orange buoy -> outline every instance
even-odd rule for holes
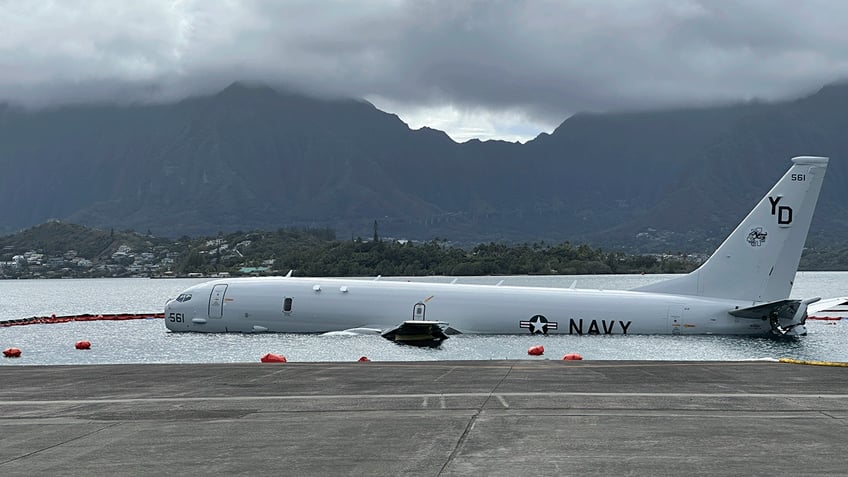
[[[3,355],[6,357],[12,358],[16,358],[21,356],[21,350],[18,348],[8,348],[3,351]]]
[[[91,345],[90,341],[84,340],[75,343],[75,348],[79,350],[86,350],[90,349]]]
[[[581,355],[577,353],[571,353],[564,355],[562,359],[565,360],[581,360],[583,359]]]
[[[271,353],[267,353],[261,357],[261,363],[286,363],[287,359],[281,355]]]
[[[544,347],[540,345],[536,345],[538,346],[533,346],[528,349],[528,355],[538,356],[543,355],[544,351]]]
[[[368,362],[371,360],[365,356],[363,356],[358,359],[358,362]]]

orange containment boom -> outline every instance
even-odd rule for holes
[[[123,314],[99,314],[95,315],[89,314],[58,316],[54,315],[42,317],[36,317],[8,320],[0,320],[0,327],[19,326],[33,324],[47,324],[64,323],[76,321],[101,321],[105,320],[116,321],[140,319],[160,319],[164,318],[164,313],[125,313]]]

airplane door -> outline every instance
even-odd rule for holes
[[[208,308],[208,314],[209,318],[222,318],[223,312],[224,295],[228,285],[224,284],[218,284],[213,287],[210,296]]]
[[[419,302],[414,305],[413,311],[413,315],[412,320],[425,320],[426,304]]]
[[[672,334],[679,334],[683,331],[684,325],[683,321],[684,317],[684,305],[678,304],[674,304],[669,306],[668,317],[668,325],[670,325]]]

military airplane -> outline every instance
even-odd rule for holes
[[[192,286],[165,305],[165,322],[168,329],[177,332],[262,332],[317,333],[347,331],[357,333],[397,333],[399,326],[419,324],[426,328],[438,328],[449,334],[560,334],[583,335],[688,334],[804,336],[807,305],[819,299],[788,299],[829,160],[824,157],[801,156],[793,158],[791,167],[699,269],[687,274],[626,291],[413,282],[407,280],[293,277],[224,278]]]

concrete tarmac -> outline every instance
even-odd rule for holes
[[[847,475],[848,368],[761,362],[641,362],[528,360],[524,361],[322,363],[44,366],[0,366],[0,475],[156,475],[618,475]]]

